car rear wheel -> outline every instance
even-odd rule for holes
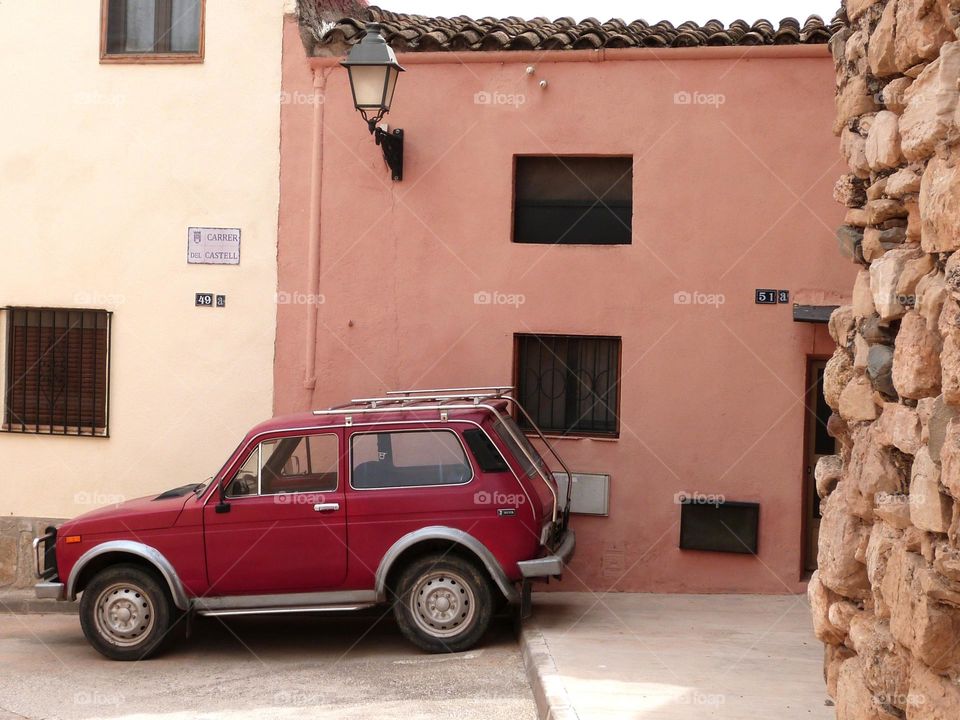
[[[397,584],[397,597],[394,603],[394,612],[399,626],[405,637],[420,648],[435,653],[464,651],[474,646],[482,637],[488,628],[493,612],[493,597],[487,577],[475,564],[456,556],[431,555],[415,560],[402,571]]]
[[[117,660],[138,660],[147,658],[159,650],[171,629],[173,603],[166,588],[155,575],[138,566],[123,564],[109,567],[99,572],[86,586],[81,596],[80,617],[83,632],[93,647],[106,657]]]

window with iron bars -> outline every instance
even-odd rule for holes
[[[621,341],[618,337],[518,334],[515,338],[515,368],[518,399],[543,432],[570,435],[586,435],[619,436],[619,384]],[[531,429],[523,416],[517,419],[525,429]]]
[[[97,436],[108,436],[110,334],[112,313],[99,310],[41,308],[7,308],[3,429],[10,432]]]

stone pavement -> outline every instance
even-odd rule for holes
[[[6,589],[0,589],[0,613],[7,613],[24,614],[28,613],[45,614],[78,614],[79,602],[73,602],[67,603],[49,599],[38,599],[33,588]]]
[[[129,719],[208,720],[536,720],[536,711],[510,618],[497,618],[482,645],[468,652],[446,655],[427,655],[408,643],[400,634],[389,612],[380,610],[348,615],[297,615],[197,619],[191,638],[173,643],[167,651],[148,661],[121,663],[102,658],[84,639],[76,615],[0,613],[0,720],[55,718],[62,720]]]
[[[828,705],[822,673],[823,646],[814,638],[806,596],[603,594],[580,593],[535,593],[534,614],[521,632],[524,656],[541,718],[592,720],[634,719],[659,720],[714,718],[725,720],[754,720],[761,717],[783,720],[833,720],[833,708]]]

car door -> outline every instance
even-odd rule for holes
[[[220,506],[218,493],[212,493],[204,509],[204,536],[211,596],[322,591],[339,588],[347,574],[346,509],[344,498],[344,467],[341,460],[342,432],[287,433],[264,439],[252,446],[245,460],[225,485],[225,506]]]

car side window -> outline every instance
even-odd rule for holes
[[[228,486],[227,495],[233,497],[259,494],[264,495],[309,492],[334,492],[339,485],[339,437],[334,434],[315,435],[278,438],[262,441],[239,470]]]
[[[239,469],[227,486],[225,494],[229,497],[239,497],[252,495],[256,495],[258,491],[259,449],[259,445],[250,454],[247,459]]]
[[[472,479],[473,471],[457,434],[448,430],[418,430],[377,433],[356,433],[351,438],[351,485],[357,489],[365,489],[466,484]]]

